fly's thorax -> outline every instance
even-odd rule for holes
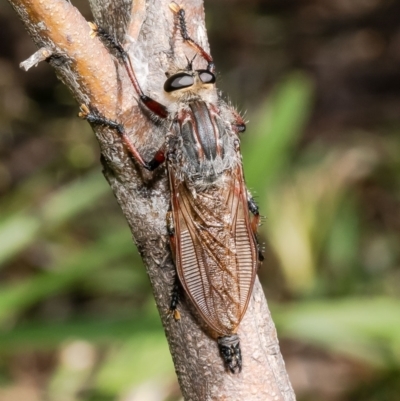
[[[228,122],[222,119],[218,108],[200,99],[196,99],[184,105],[178,112],[172,127],[172,134],[168,142],[170,154],[169,159],[170,166],[177,177],[196,187],[200,188],[219,184],[223,177],[224,172],[234,168],[240,161],[237,144],[238,139]]]

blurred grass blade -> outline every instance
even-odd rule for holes
[[[82,178],[78,179],[56,193],[44,204],[40,211],[42,217],[47,225],[54,224],[62,224],[86,209],[92,207],[97,200],[106,194],[111,194],[109,186],[97,167],[91,172]]]
[[[157,332],[141,332],[131,336],[129,340],[124,343],[121,348],[110,354],[107,359],[100,369],[96,378],[96,387],[101,393],[114,394],[123,393],[144,381],[155,377],[172,379],[174,370],[172,360],[164,334],[161,329]],[[144,397],[139,399],[147,400],[149,398]]]
[[[256,128],[252,130],[251,138],[247,137],[243,144],[244,163],[247,186],[256,193],[264,192],[264,190],[285,167],[290,159],[291,154],[298,138],[302,132],[309,117],[312,105],[313,84],[304,73],[294,73],[278,86],[270,99],[260,108],[261,112],[256,120]]]
[[[59,345],[72,338],[77,338],[97,343],[112,343],[118,340],[127,340],[139,334],[159,333],[160,337],[165,340],[160,320],[156,313],[148,313],[144,314],[139,314],[129,319],[117,320],[97,319],[99,318],[77,319],[60,323],[47,323],[35,321],[36,322],[22,324],[11,330],[4,330],[0,331],[0,352],[13,352],[17,350],[25,349],[46,350],[58,347]]]
[[[305,341],[317,346],[363,360],[373,365],[380,367],[395,365],[400,368],[400,301],[389,298],[377,298],[375,299],[355,299],[306,302],[290,305],[272,307],[272,314],[277,325],[280,335]]]
[[[106,267],[128,254],[134,254],[135,248],[131,240],[128,229],[126,227],[116,230],[112,227],[110,227],[111,234],[106,235],[90,247],[80,252],[76,252],[67,259],[61,261],[58,265],[54,266],[52,271],[42,273],[17,284],[0,287],[0,323],[30,306],[39,301],[55,294],[59,294],[64,291],[79,280],[86,277],[90,280],[90,274],[96,270]]]
[[[0,268],[6,261],[31,244],[42,229],[48,229],[65,222],[86,209],[91,207],[97,200],[109,192],[109,187],[97,168],[93,173],[92,172],[61,189],[47,200],[37,209],[21,212],[13,215],[0,223]]]
[[[30,244],[38,232],[41,226],[40,218],[39,218],[27,213],[21,213],[14,215],[7,220],[1,223],[0,228],[0,269],[2,264],[15,255]]]

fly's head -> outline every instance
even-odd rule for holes
[[[190,62],[187,68],[176,73],[169,75],[164,84],[164,91],[170,95],[175,102],[189,102],[195,99],[201,99],[213,102],[216,94],[215,85],[216,79],[215,74],[206,69],[193,70]]]

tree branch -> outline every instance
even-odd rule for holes
[[[93,127],[101,148],[104,173],[118,201],[131,229],[132,234],[145,263],[172,355],[182,392],[186,400],[242,400],[251,401],[282,400],[287,401],[295,399],[280,352],[276,332],[260,283],[257,278],[248,310],[239,328],[243,358],[243,370],[241,374],[233,375],[225,371],[215,340],[210,337],[188,299],[184,298],[180,306],[181,319],[179,323],[168,317],[168,309],[175,272],[169,249],[165,218],[169,205],[169,188],[165,169],[159,168],[153,173],[146,172],[131,160],[115,132],[103,127]],[[137,104],[136,95],[124,69],[97,38],[91,38],[89,26],[78,10],[65,0],[9,0],[39,48],[43,48],[51,54],[48,60],[55,69],[58,76],[68,87],[79,104],[89,104],[107,117],[122,122],[133,141],[147,160],[164,142],[164,132],[149,121]],[[122,40],[126,31],[125,46],[129,49],[144,92],[163,104],[169,103],[162,90],[166,72],[174,68],[187,52],[176,34],[172,13],[168,7],[170,0],[136,0],[131,5],[131,0],[90,0],[93,14],[100,25],[109,29]],[[188,0],[183,3],[192,34],[204,47],[208,48],[204,23],[203,5],[201,0]]]

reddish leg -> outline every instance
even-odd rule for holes
[[[78,116],[84,119],[93,124],[104,125],[116,130],[120,136],[124,144],[134,159],[145,168],[150,171],[152,171],[165,161],[165,156],[163,148],[160,149],[149,162],[144,161],[142,157],[127,135],[123,126],[123,125],[116,122],[108,119],[99,114],[97,111],[91,110],[85,105],[81,105],[81,111]]]
[[[250,211],[253,215],[253,217],[251,221],[251,227],[257,242],[258,250],[259,261],[261,262],[264,260],[264,256],[262,254],[260,247],[260,245],[257,238],[257,230],[260,220],[259,210],[257,205],[252,197],[248,193],[248,206]]]
[[[115,49],[121,58],[131,81],[137,93],[142,104],[154,115],[159,118],[164,119],[168,117],[168,112],[165,106],[144,94],[138,82],[128,55],[121,44],[104,30],[93,23],[89,23],[92,30],[91,36],[93,37],[97,35],[107,43],[111,48]],[[149,162],[144,161],[140,154],[127,135],[122,124],[120,124],[101,115],[95,110],[90,110],[86,105],[82,105],[79,116],[91,122],[89,123],[103,125],[115,129],[120,136],[125,146],[136,161],[149,171],[152,171],[165,161],[165,155],[162,147]]]
[[[153,113],[158,117],[164,119],[168,117],[168,112],[165,106],[144,94],[144,93],[140,87],[133,68],[129,57],[127,53],[119,42],[107,32],[105,30],[93,23],[89,23],[92,30],[91,37],[96,36],[97,35],[107,43],[109,47],[115,49],[118,53],[122,60],[129,77],[137,93],[141,102]]]
[[[252,231],[256,234],[258,226],[260,219],[259,211],[258,207],[253,198],[249,196],[248,199],[248,206],[250,211],[253,215],[252,222],[251,220],[251,225]]]
[[[180,31],[182,38],[186,42],[200,54],[207,62],[207,69],[211,72],[215,72],[215,66],[212,58],[210,54],[205,51],[199,44],[190,37],[187,30],[185,16],[185,12],[183,8],[173,1],[169,6],[172,11],[177,15]]]

